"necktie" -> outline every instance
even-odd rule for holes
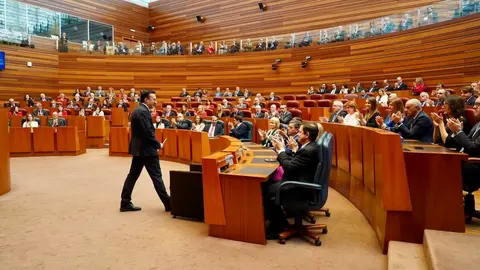
[[[476,128],[472,135],[472,140],[474,138],[476,134],[480,131],[480,123],[476,125]]]
[[[209,138],[210,137],[214,137],[215,124],[213,123],[212,123],[208,133]]]

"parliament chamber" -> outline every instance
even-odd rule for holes
[[[0,29],[0,55],[6,55],[0,70],[0,231],[0,259],[6,262],[5,269],[93,269],[244,268],[428,269],[476,269],[480,262],[476,254],[480,245],[480,111],[480,64],[478,58],[480,31],[480,1],[325,1],[225,1],[222,5],[210,0],[198,2],[179,1],[60,1],[0,0],[0,19],[7,33]],[[18,32],[28,37],[20,43],[2,36]],[[8,15],[25,20],[25,29],[14,25]],[[164,202],[159,186],[164,180],[169,203]],[[128,196],[128,180],[133,177],[132,194]],[[153,154],[145,150],[155,144]],[[344,11],[344,16],[327,15]],[[135,179],[135,165],[141,169]],[[158,204],[158,195],[165,208]]]

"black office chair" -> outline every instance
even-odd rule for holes
[[[244,124],[247,125],[248,129],[249,129],[248,134],[248,138],[244,139],[241,139],[242,142],[251,142],[253,137],[253,124],[251,122],[247,121],[243,121]]]
[[[473,194],[473,192],[474,192],[480,188],[480,183],[477,181],[473,182],[469,182],[467,183],[464,179],[463,187],[463,191],[464,189],[467,193],[464,197],[464,201],[465,223],[468,223],[467,224],[471,223],[473,218],[475,218],[480,219],[480,211],[476,210],[475,207],[475,198]],[[480,158],[469,158],[467,162],[468,163],[473,163],[480,164]],[[465,175],[464,178],[465,180]]]
[[[183,121],[186,121],[188,125],[188,130],[191,130],[192,128],[192,121],[190,119],[186,119]]]
[[[219,120],[217,120],[218,124],[219,122],[222,128],[222,130],[221,134],[224,135],[228,135],[226,134],[225,133],[225,123],[223,121]]]
[[[308,237],[314,241],[315,245],[320,246],[321,242],[319,236],[314,232],[320,230],[324,234],[329,233],[326,224],[302,225],[302,219],[309,211],[309,206],[312,202],[316,205],[327,199],[322,197],[326,194],[323,190],[328,188],[328,183],[330,175],[333,146],[333,134],[327,133],[324,138],[317,141],[319,148],[319,161],[313,183],[309,183],[293,181],[286,181],[281,184],[277,192],[276,200],[276,204],[283,206],[287,213],[293,214],[295,221],[291,228],[279,234],[279,243],[285,244],[287,239],[295,235]]]

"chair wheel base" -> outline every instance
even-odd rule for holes
[[[286,240],[284,239],[280,239],[279,238],[278,243],[284,245],[286,244]]]
[[[321,240],[317,239],[315,241],[315,245],[317,246],[321,246],[322,244]]]
[[[328,211],[325,213],[326,217],[330,217],[331,215],[332,214]]]
[[[322,234],[327,234],[328,233],[328,229],[326,228],[322,230]]]

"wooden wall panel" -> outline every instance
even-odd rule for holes
[[[6,69],[0,72],[0,100],[8,100],[11,96],[17,99],[27,94],[38,97],[40,93],[44,93],[50,96],[56,96],[58,93],[58,56],[56,52],[48,47],[48,49],[34,49],[11,46],[0,45],[0,51],[4,51],[6,55]],[[32,62],[32,67],[27,67],[27,62]],[[42,40],[48,41],[47,38]]]
[[[149,34],[147,28],[149,21],[149,9],[144,7],[121,0],[76,0],[72,1],[58,0],[18,0],[18,1],[56,11],[61,12],[107,24],[114,25],[114,35],[117,40],[126,37],[131,38],[132,36],[130,29],[135,29],[134,38],[145,41],[149,41]]]
[[[247,87],[254,93],[259,92],[267,93],[273,91],[283,94],[294,94],[305,93],[308,86],[324,83],[346,83],[351,86],[361,81],[367,88],[373,80],[394,79],[401,75],[410,87],[416,77],[423,77],[428,86],[434,87],[437,82],[442,81],[449,87],[457,89],[480,77],[480,62],[471,60],[480,57],[480,14],[465,18],[389,35],[355,41],[304,48],[263,52],[245,53],[234,55],[194,56],[92,56],[80,54],[70,54],[60,55],[59,90],[71,93],[73,89],[101,85],[105,88],[111,86],[117,89],[134,87],[138,89],[147,88],[159,90],[159,97],[177,96],[182,87],[187,87],[191,92],[199,86],[210,89],[240,86]],[[307,68],[303,69],[300,63],[307,56],[313,56]],[[271,65],[275,59],[283,59],[276,71],[271,70]]]
[[[152,41],[173,40],[191,41],[196,42],[201,40],[208,41],[217,41],[242,38],[255,38],[284,35],[291,33],[322,29],[334,26],[350,24],[394,14],[435,3],[441,0],[384,0],[380,1],[356,0],[307,1],[301,0],[245,0],[241,1],[231,0],[200,0],[196,1],[182,0],[164,0],[150,3],[150,23],[156,27],[151,37]],[[258,5],[259,1],[265,3],[268,8],[266,12],[260,12]],[[197,14],[205,17],[206,21],[201,24],[196,21]]]

